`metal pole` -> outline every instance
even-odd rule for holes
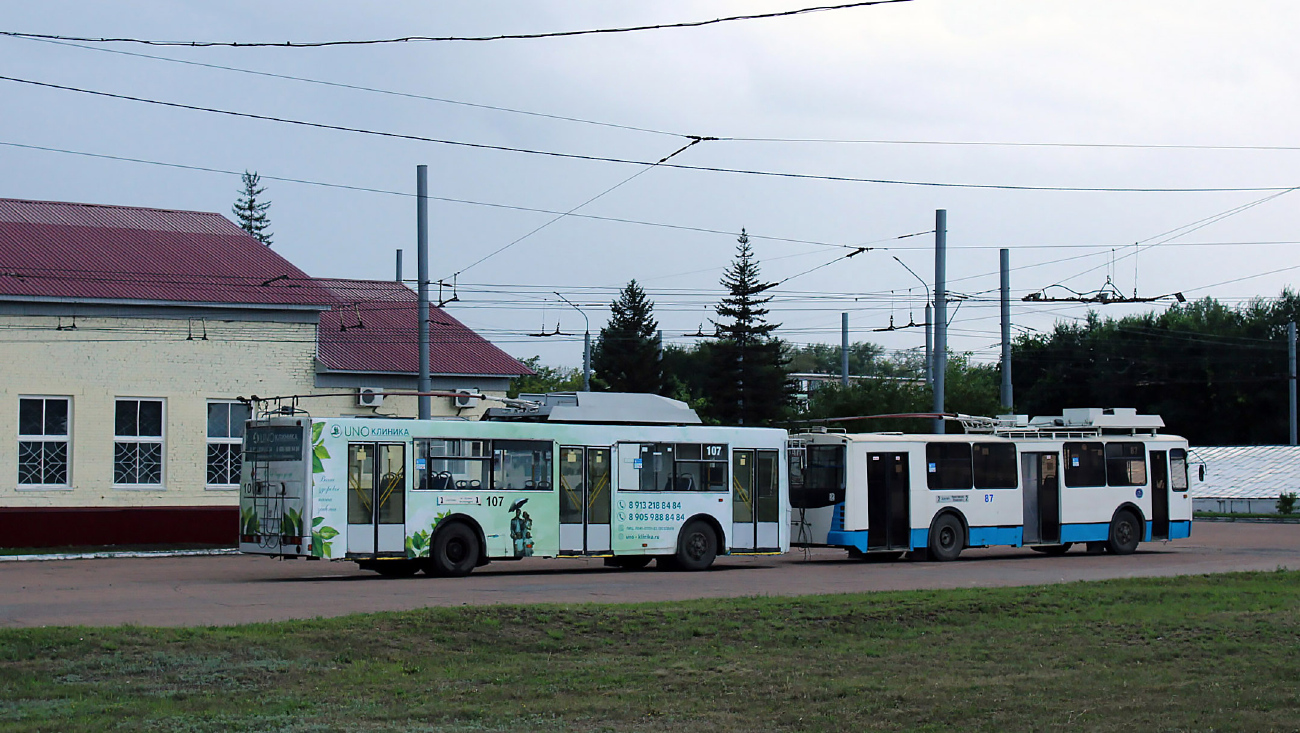
[[[1288,326],[1289,401],[1289,445],[1297,445],[1297,363],[1296,348],[1297,334],[1296,325],[1293,321]]]
[[[584,350],[583,373],[583,392],[590,392],[591,354],[591,347],[590,330],[584,332]]]
[[[403,279],[403,249],[396,249],[396,258],[395,281],[398,283],[402,283]]]
[[[432,392],[430,368],[430,316],[429,285],[427,165],[417,165],[417,248],[418,290],[419,346],[418,364],[419,372],[418,392],[424,393]],[[425,393],[418,397],[418,418],[423,419],[431,419],[431,397]]]
[[[925,306],[925,330],[924,379],[926,386],[933,386],[933,319],[932,304],[928,301]]]
[[[1002,406],[1009,414],[1013,409],[1011,365],[1010,324],[1010,280],[1009,249],[1000,249],[1001,329],[1002,351],[1001,371],[1002,371],[1001,402]]]
[[[935,307],[935,337],[933,361],[933,411],[942,414],[945,410],[945,393],[947,330],[946,285],[946,210],[936,210],[935,229],[935,285],[934,289]],[[945,433],[944,420],[935,418],[933,425],[933,433]]]
[[[850,382],[849,377],[849,314],[845,311],[842,315],[842,351],[841,356],[842,378],[842,385],[847,388]]]
[[[590,342],[590,324],[587,315],[574,303],[558,292],[554,292],[555,295],[575,309],[584,317],[584,321],[586,325],[584,337],[583,383],[583,392],[590,392],[590,357],[591,353]]]

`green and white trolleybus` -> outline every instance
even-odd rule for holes
[[[687,570],[707,569],[718,554],[783,553],[791,543],[785,430],[705,426],[684,403],[652,395],[567,393],[548,395],[523,408],[496,408],[480,421],[308,416],[292,409],[251,419],[244,434],[239,548],[244,553],[354,561],[383,575],[464,575],[489,561],[539,557],[604,557],[609,565],[638,569],[653,560]]]

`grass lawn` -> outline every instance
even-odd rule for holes
[[[464,607],[225,628],[158,629],[134,627],[0,630],[0,731],[359,731],[606,730],[613,731],[916,730],[1050,731],[1296,730],[1300,722],[1300,573],[1282,572],[1080,583],[1041,587],[610,605]]]

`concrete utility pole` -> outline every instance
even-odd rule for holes
[[[849,375],[849,314],[845,311],[842,315],[842,351],[841,355],[842,377],[842,385],[847,388],[850,382]]]
[[[1002,354],[1001,369],[1002,373],[1001,402],[1003,409],[1010,413],[1013,409],[1013,401],[1011,367],[1010,323],[1010,280],[1009,249],[1000,249],[1001,301],[1001,328]]]
[[[935,312],[935,338],[933,360],[933,412],[942,414],[945,410],[945,393],[947,330],[946,259],[946,210],[936,210],[935,239],[935,286],[934,290]],[[936,418],[933,424],[933,433],[945,433],[944,419]]]
[[[423,393],[432,392],[430,368],[430,316],[429,285],[427,165],[417,165],[417,244],[419,347],[418,365],[419,371],[418,392]],[[431,397],[427,394],[421,394],[418,398],[418,418],[423,419],[431,419]]]
[[[1297,445],[1297,359],[1296,352],[1297,332],[1296,325],[1293,321],[1288,326],[1289,401],[1289,445]]]

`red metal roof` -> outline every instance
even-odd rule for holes
[[[345,371],[418,373],[418,299],[416,293],[399,282],[319,278],[319,283],[331,293],[337,304],[334,309],[321,314],[318,336],[318,358],[327,369]],[[430,366],[433,374],[497,375],[529,375],[532,371],[442,310],[430,306]]]
[[[0,199],[0,296],[263,305],[328,305],[330,300],[313,279],[220,214],[103,205]]]

